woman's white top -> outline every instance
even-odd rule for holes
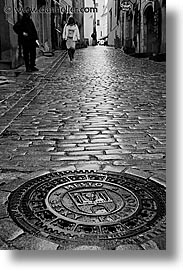
[[[67,25],[67,23],[64,27],[63,34],[63,39],[68,40],[68,39],[72,39],[74,41],[80,40],[80,36],[78,27],[75,23],[75,25]]]

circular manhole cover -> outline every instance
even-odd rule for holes
[[[159,234],[165,233],[166,192],[164,187],[152,181],[126,174],[111,173],[88,171],[67,171],[63,172],[57,172],[38,177],[25,183],[12,193],[9,199],[9,203],[8,210],[13,220],[26,231],[37,236],[46,238],[56,243],[64,243],[76,242],[82,244],[86,244],[97,245],[102,242],[121,242],[126,240],[129,243],[140,243],[151,238]]]

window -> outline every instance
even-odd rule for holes
[[[37,3],[37,7],[38,9],[42,7],[42,6],[46,6],[46,0],[38,0]]]
[[[115,1],[114,5],[115,3],[115,18],[117,15],[117,7],[118,1],[116,0]]]
[[[100,26],[100,20],[97,20],[97,26]]]
[[[111,32],[112,30],[112,7],[109,12],[109,23],[110,25],[109,26]]]
[[[101,38],[102,36],[102,30],[101,32]]]

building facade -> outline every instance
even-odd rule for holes
[[[157,54],[166,52],[166,0],[144,1],[141,0],[141,32],[140,39],[141,37],[140,46],[140,51],[144,53],[152,53]]]
[[[121,27],[122,19],[120,22],[119,17],[119,1],[117,0],[108,0],[107,6],[108,14],[107,18],[108,34],[108,45],[111,46],[117,46],[121,47],[120,41],[121,42],[122,40],[122,25]]]
[[[50,50],[58,49],[62,49],[62,34],[63,28],[67,20],[70,15],[69,10],[72,6],[72,0],[34,0],[36,1],[28,0],[1,0],[0,3],[0,69],[12,69],[17,67],[23,63],[22,51],[21,46],[18,40],[18,36],[14,33],[13,29],[13,25],[21,18],[23,9],[29,7],[32,11],[32,20],[34,21],[36,28],[38,32],[39,40],[40,44]]]
[[[166,0],[127,0],[129,1],[121,0],[108,0],[108,42],[110,46],[122,47],[126,53],[135,53],[143,55],[151,55],[166,54]]]
[[[51,6],[52,10],[51,17],[51,35],[52,47],[54,50],[59,49],[64,49],[65,47],[62,37],[63,29],[68,19],[71,14],[72,2],[72,0],[51,0]]]
[[[18,19],[20,18],[21,14],[16,11],[16,7],[17,9],[22,6],[22,2],[17,0],[12,1],[10,0],[1,0],[0,3],[0,69],[8,69],[17,67],[17,66],[23,62],[21,55],[21,49],[20,49],[17,37],[13,30],[13,26]]]
[[[93,32],[94,17],[94,13],[92,12],[88,12],[90,13],[84,13],[84,39],[87,40],[88,45],[92,46],[92,38],[91,36]],[[85,7],[93,7],[93,0],[85,0]]]
[[[107,38],[107,1],[105,0],[98,0],[97,5],[98,3],[97,7],[96,20],[97,20],[96,24],[97,36],[97,41],[102,40]]]
[[[80,33],[80,43],[76,46],[80,47],[83,47],[85,45],[84,40],[84,12],[82,12],[82,10],[85,6],[85,4],[84,0],[74,0],[72,1],[73,11],[74,11],[73,14],[74,17],[78,26]]]
[[[95,10],[90,10],[90,12],[84,14],[84,36],[87,40],[89,44],[89,45],[93,45],[93,39],[91,36],[96,30],[96,40],[98,41],[102,39],[107,37],[107,0],[94,0],[96,1],[90,0],[85,0],[85,7],[91,8],[92,6],[94,9]]]

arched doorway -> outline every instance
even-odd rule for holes
[[[147,7],[144,13],[144,52],[149,53],[153,53],[154,49],[154,41],[155,37],[154,32],[154,17],[153,8],[151,5]]]
[[[133,44],[135,48],[136,53],[138,51],[140,54],[140,42],[139,38],[140,34],[140,13],[138,9],[138,6],[136,6],[134,16],[134,31]]]
[[[132,47],[132,25],[133,15],[131,10],[130,10],[127,15],[127,47],[131,49]]]
[[[133,37],[132,39],[132,25],[133,15],[131,10],[126,12],[126,20],[125,24],[126,22],[125,31],[125,35],[124,40],[125,38],[124,45],[125,43],[124,47],[124,51],[127,53],[130,53],[134,51],[132,47],[133,46],[132,41]]]

